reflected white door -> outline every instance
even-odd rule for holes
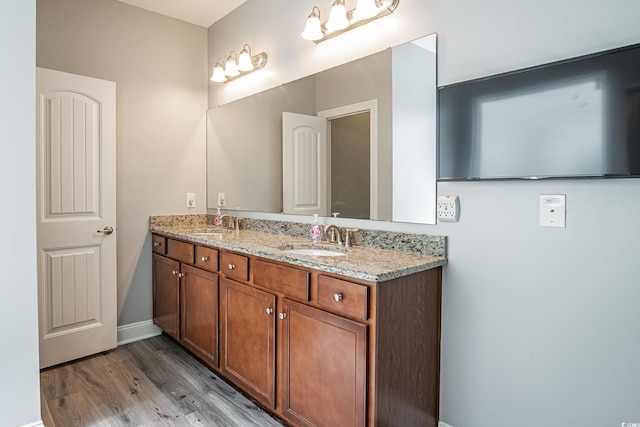
[[[328,216],[328,202],[327,190],[328,186],[327,119],[319,117],[283,112],[283,212],[289,214],[302,214],[307,215],[316,214]]]
[[[114,232],[116,223],[115,176],[115,83],[46,69],[37,68],[37,197],[38,283],[40,346],[40,367],[47,367],[114,348],[117,344],[116,255],[116,237]]]

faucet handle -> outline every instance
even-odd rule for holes
[[[355,228],[346,228],[345,230],[345,234],[344,243],[345,247],[349,247],[357,245],[356,244],[355,237],[355,233],[359,231],[359,229]]]

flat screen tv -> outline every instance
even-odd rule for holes
[[[438,88],[438,177],[439,181],[464,180],[623,177],[640,177],[640,44],[522,70]]]

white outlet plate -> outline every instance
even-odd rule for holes
[[[540,226],[545,227],[555,227],[562,228],[566,227],[566,195],[540,195]]]
[[[222,192],[219,192],[217,195],[218,201],[218,205],[219,207],[223,207],[226,206],[226,193]]]
[[[196,206],[195,193],[186,193],[186,205],[188,208],[192,208]]]
[[[439,222],[459,222],[460,208],[459,197],[455,195],[439,195],[437,203],[437,214]]]

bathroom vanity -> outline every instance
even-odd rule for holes
[[[441,268],[446,262],[446,257],[407,253],[368,247],[338,248],[332,245],[311,246],[308,239],[248,230],[222,230],[203,229],[202,225],[155,224],[152,219],[154,323],[192,352],[212,369],[237,386],[267,409],[295,426],[436,426],[438,422],[440,352]],[[319,255],[303,254],[309,248],[324,251]]]

